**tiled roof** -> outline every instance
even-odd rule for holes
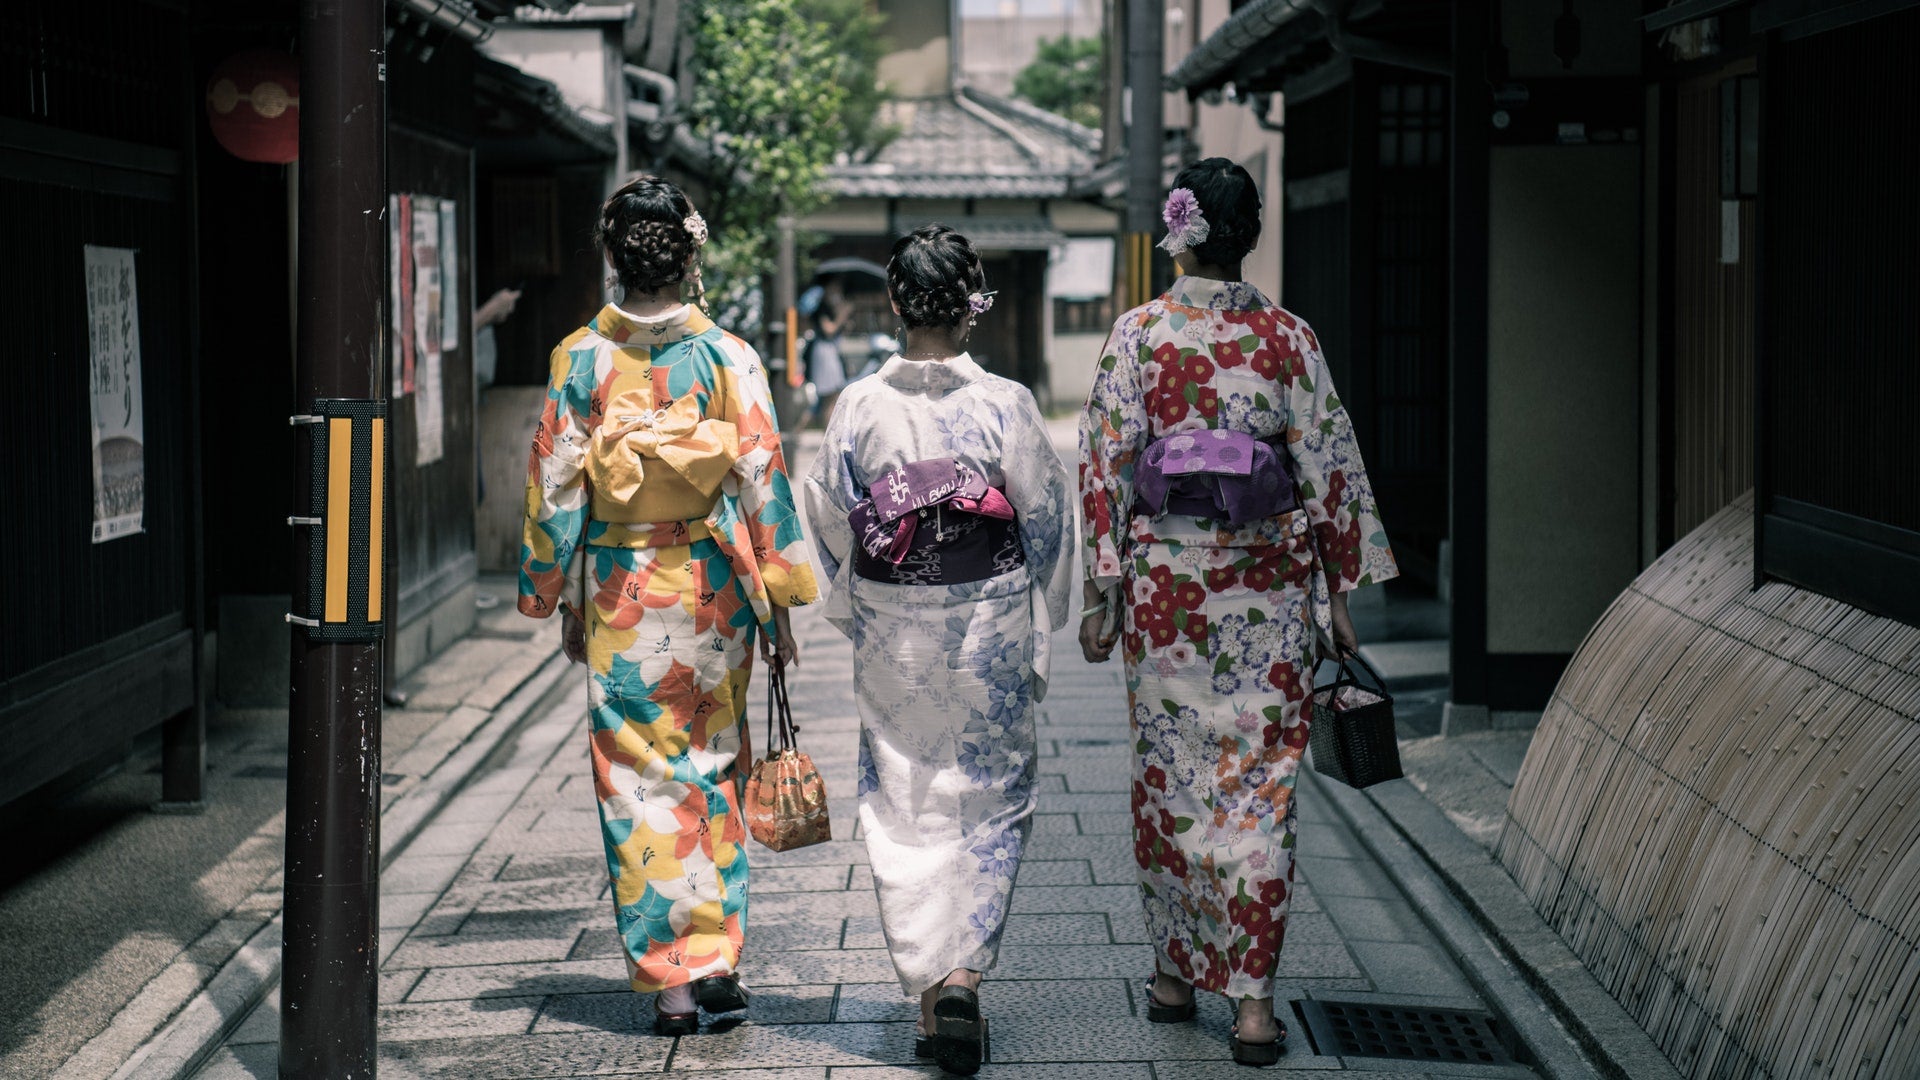
[[[964,233],[975,248],[982,251],[1048,250],[1065,242],[1067,237],[1042,217],[1012,218],[968,215],[941,220]],[[933,219],[901,218],[895,222],[895,231],[902,235],[922,225],[931,223]]]
[[[1071,178],[1090,169],[1099,136],[1063,119],[965,87],[951,96],[891,101],[880,120],[898,126],[902,133],[869,163],[834,166],[830,173],[836,193],[847,197],[928,198],[1025,198],[1065,196]]]
[[[612,157],[616,149],[611,119],[596,111],[583,111],[568,104],[555,84],[484,54],[477,54],[475,84],[480,102],[512,103],[538,119],[556,133],[608,158]]]

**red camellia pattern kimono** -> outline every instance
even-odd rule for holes
[[[1291,794],[1307,741],[1312,670],[1321,637],[1331,638],[1328,595],[1397,575],[1350,423],[1310,328],[1247,284],[1183,276],[1163,297],[1121,316],[1107,341],[1081,427],[1081,478],[1088,576],[1104,589],[1119,587],[1123,604],[1122,641],[1137,756],[1132,791],[1135,849],[1147,922],[1162,971],[1205,989],[1236,997],[1270,998],[1290,900],[1296,820]],[[1177,513],[1152,518],[1134,506],[1134,459],[1158,437],[1203,429],[1227,429],[1286,444],[1303,509],[1233,528]]]

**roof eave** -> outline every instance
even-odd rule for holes
[[[1304,16],[1320,16],[1317,0],[1253,0],[1236,12],[1183,59],[1165,79],[1166,88],[1196,94],[1225,82],[1247,53]]]

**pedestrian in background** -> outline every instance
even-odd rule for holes
[[[848,382],[842,348],[842,335],[854,309],[837,282],[831,281],[819,287],[820,294],[807,314],[811,324],[805,354],[806,376],[814,391],[814,398],[800,427],[809,427],[816,416],[829,423],[837,398]]]
[[[978,994],[981,975],[995,964],[1014,881],[1031,827],[1036,754],[1033,705],[1045,695],[1050,633],[1064,626],[1073,582],[1071,479],[1053,448],[1034,398],[1024,386],[983,371],[962,348],[970,330],[991,305],[980,261],[964,235],[931,224],[897,242],[888,271],[889,296],[906,329],[906,345],[873,376],[852,384],[830,422],[806,482],[806,505],[822,567],[834,580],[826,617],[853,640],[859,716],[859,811],[888,948],[903,990],[922,1004],[916,1051],[951,1072],[970,1074],[980,1066],[983,1033]]]
[[[592,770],[614,895],[615,917],[634,991],[657,992],[655,1031],[670,1036],[698,1031],[698,1011],[735,1012],[748,1003],[735,971],[742,950],[748,879],[744,826],[734,782],[754,641],[769,663],[797,662],[787,609],[817,599],[816,583],[794,505],[765,371],[754,349],[681,300],[681,286],[695,268],[707,228],[684,193],[668,181],[642,176],[621,187],[604,205],[596,233],[625,295],[554,349],[547,402],[534,435],[519,610],[541,619],[562,608],[566,654],[588,666]]]
[[[1079,641],[1089,662],[1104,662],[1122,641],[1136,754],[1132,792],[1135,850],[1149,935],[1156,947],[1157,972],[1149,988],[1149,1020],[1162,1023],[1193,1019],[1196,987],[1238,1000],[1232,1053],[1245,1064],[1277,1061],[1288,1033],[1272,1011],[1273,981],[1291,897],[1296,816],[1292,792],[1308,739],[1310,678],[1324,639],[1341,651],[1358,648],[1345,593],[1397,575],[1351,426],[1311,329],[1241,279],[1241,263],[1260,235],[1260,197],[1247,171],[1224,158],[1208,158],[1182,170],[1166,203],[1167,247],[1181,274],[1166,294],[1119,317],[1106,344],[1081,424],[1080,482],[1085,520],[1086,601]]]

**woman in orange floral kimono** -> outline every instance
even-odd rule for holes
[[[1296,819],[1292,796],[1308,734],[1310,678],[1323,638],[1346,650],[1356,647],[1345,592],[1397,574],[1352,430],[1310,328],[1240,279],[1240,263],[1260,233],[1258,193],[1244,169],[1214,157],[1183,170],[1168,200],[1168,247],[1182,273],[1165,295],[1120,317],[1107,343],[1081,425],[1087,609],[1080,639],[1089,661],[1105,661],[1117,639],[1123,644],[1136,757],[1132,795],[1135,847],[1146,919],[1158,960],[1147,1011],[1155,1023],[1192,1019],[1195,987],[1238,999],[1233,1056],[1247,1065],[1277,1061],[1287,1033],[1272,1014],[1273,983],[1290,901]],[[1116,634],[1101,625],[1117,605]]]
[[[616,191],[603,210],[598,235],[626,295],[554,349],[548,399],[532,446],[519,610],[538,619],[563,609],[568,655],[588,665],[592,769],[619,929],[635,991],[657,991],[655,1028],[664,1035],[698,1031],[698,1008],[721,1013],[746,1007],[746,995],[735,974],[743,943],[748,881],[744,826],[733,783],[755,638],[768,659],[795,660],[786,608],[818,599],[764,372],[752,348],[679,300],[680,286],[706,237],[705,225],[678,187],[644,176]]]

